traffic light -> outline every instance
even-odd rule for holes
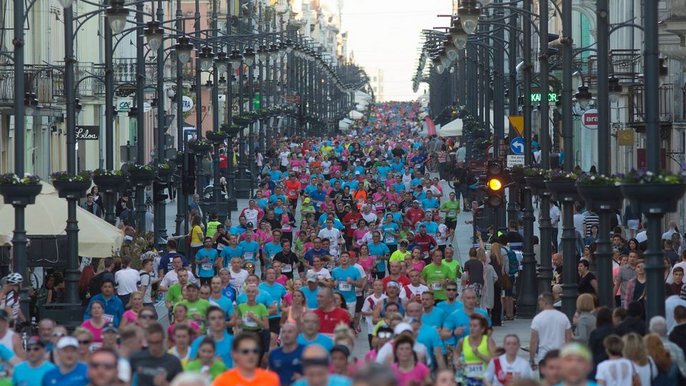
[[[156,203],[163,202],[168,198],[168,194],[164,194],[164,192],[167,186],[167,184],[157,179],[156,178],[153,182],[153,202]]]
[[[486,173],[486,184],[487,198],[486,203],[490,206],[496,208],[501,207],[504,202],[505,175],[504,170],[500,161],[488,161]]]

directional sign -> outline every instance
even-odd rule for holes
[[[521,136],[523,135],[524,125],[524,117],[520,115],[509,115],[508,119],[510,123],[518,134]]]
[[[506,167],[510,168],[514,166],[524,165],[525,161],[525,156],[523,155],[507,155],[507,158]]]
[[[524,154],[524,139],[521,137],[516,137],[511,141],[510,148],[511,152],[516,155],[520,155]]]
[[[582,116],[582,124],[587,128],[593,130],[597,130],[598,128],[598,111],[595,109],[589,109],[584,112]]]

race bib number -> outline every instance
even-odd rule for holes
[[[292,272],[292,268],[291,264],[286,264],[282,266],[282,272],[284,273],[288,273]]]
[[[244,259],[247,261],[253,261],[254,259],[254,253],[252,252],[245,252],[244,255]]]
[[[103,316],[106,323],[113,323],[114,320],[114,316],[110,314],[104,314]]]
[[[465,365],[465,373],[468,377],[477,378],[482,378],[484,373],[483,364],[479,363],[469,363]]]
[[[291,230],[291,225],[289,224],[286,224],[282,225],[282,231],[285,232],[290,232]]]
[[[352,289],[352,285],[349,283],[345,282],[341,282],[340,284],[339,282],[339,290],[342,291],[351,291]]]
[[[384,242],[387,243],[394,243],[395,241],[395,237],[391,235],[386,235],[384,239]]]
[[[208,271],[213,269],[212,263],[202,263],[201,265],[201,269],[205,271]]]
[[[297,194],[295,190],[290,190],[289,193],[290,196],[296,196]]]
[[[439,291],[443,289],[442,283],[438,282],[433,282],[431,286],[433,291]]]
[[[356,223],[351,223],[350,227],[352,228],[350,229],[356,230],[358,227]]]
[[[451,217],[452,218],[457,216],[457,211],[455,210],[452,210],[448,211],[448,217]]]
[[[253,328],[257,327],[257,323],[250,318],[246,316],[242,318],[242,319],[244,326],[249,328]]]

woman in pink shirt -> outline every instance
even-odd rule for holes
[[[413,350],[414,344],[414,339],[406,335],[399,335],[393,343],[394,362],[391,366],[396,376],[398,386],[408,386],[417,384],[421,385],[430,383],[430,369],[423,363],[418,361],[416,354]]]
[[[367,226],[367,222],[363,219],[360,219],[357,224],[357,228],[353,232],[353,249],[359,249],[364,242],[365,235],[370,231]]]
[[[83,322],[81,326],[82,327],[90,331],[93,335],[93,342],[98,343],[102,343],[102,332],[104,328],[110,321],[106,320],[104,316],[104,312],[105,308],[103,303],[95,299],[90,306],[90,312],[91,318]]]
[[[128,310],[124,312],[122,319],[120,323],[119,329],[123,329],[125,327],[130,324],[135,324],[137,320],[139,312],[143,309],[143,293],[136,291],[131,294],[130,299],[127,305]]]
[[[371,273],[372,268],[375,266],[375,261],[374,257],[370,256],[368,246],[364,244],[360,246],[359,253],[358,262],[363,268],[365,272],[369,282],[372,282],[373,276]]]

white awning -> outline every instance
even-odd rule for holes
[[[437,130],[439,136],[444,137],[453,137],[462,135],[463,126],[463,122],[461,118],[457,118],[444,126],[439,130]]]

